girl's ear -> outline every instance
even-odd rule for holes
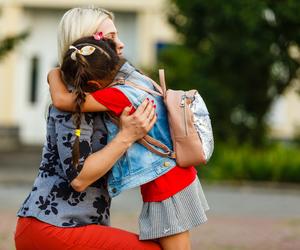
[[[102,88],[102,87],[101,83],[95,80],[90,80],[86,83],[89,85],[97,88]]]

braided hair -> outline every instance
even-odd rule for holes
[[[93,36],[82,38],[74,42],[70,48],[65,54],[61,67],[61,70],[63,74],[64,81],[73,88],[73,92],[76,94],[75,105],[75,111],[72,118],[76,129],[75,132],[76,136],[72,151],[72,162],[74,167],[78,170],[80,155],[80,148],[79,141],[82,112],[81,108],[85,100],[86,96],[85,92],[92,92],[100,88],[99,85],[88,84],[88,81],[99,81],[101,84],[101,88],[112,82],[120,65],[121,61],[116,52],[116,44],[110,39],[95,40]],[[87,46],[94,51],[92,53],[87,55],[79,52],[88,47]]]

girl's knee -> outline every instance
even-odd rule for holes
[[[159,242],[163,250],[191,250],[190,238],[189,231],[186,231],[181,233],[164,237],[159,239]]]

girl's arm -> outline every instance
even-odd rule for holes
[[[74,93],[70,93],[67,88],[64,82],[63,81],[60,68],[53,68],[48,74],[47,80],[49,85],[50,93],[53,104],[57,109],[64,111],[68,111],[70,112],[75,111],[75,100],[76,96]],[[83,104],[81,108],[83,112],[94,112],[107,111],[108,109],[103,105],[95,100],[91,95],[87,94],[85,103]]]
[[[146,100],[145,100],[132,115],[128,115],[131,109],[130,107],[125,108],[120,118],[120,130],[116,137],[102,149],[90,155],[85,161],[82,169],[78,176],[71,182],[72,187],[77,191],[80,192],[84,191],[88,186],[107,173],[115,163],[127,150],[135,141],[145,136],[152,127],[156,121],[155,110],[152,103]]]

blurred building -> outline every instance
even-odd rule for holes
[[[282,96],[279,97],[274,103],[269,113],[268,118],[268,123],[270,127],[270,136],[275,139],[284,140],[289,140],[295,138],[300,139],[300,79],[295,79],[287,89]]]
[[[116,18],[115,22],[120,34],[120,38],[125,44],[125,55],[132,63],[141,67],[151,67],[156,60],[157,50],[163,43],[175,42],[175,33],[168,24],[166,18],[167,0],[91,0],[87,1],[81,0],[0,0],[0,37],[16,34],[24,30],[30,30],[30,36],[8,56],[0,62],[0,148],[12,146],[14,139],[26,144],[40,144],[44,141],[45,127],[45,116],[49,97],[46,79],[48,70],[57,65],[57,49],[56,34],[57,26],[63,14],[67,9],[78,6],[85,6],[89,4],[107,9],[114,12]],[[291,138],[296,132],[296,127],[300,125],[300,102],[298,97],[293,89],[275,103],[270,113],[269,122],[271,126],[271,135],[277,138]]]
[[[92,5],[110,10],[115,13],[115,21],[121,40],[126,44],[124,52],[125,57],[134,64],[144,67],[150,67],[156,60],[156,50],[159,44],[165,43],[174,40],[174,34],[167,24],[165,12],[165,0],[110,0],[91,0],[87,1],[81,0],[0,0],[1,11],[0,16],[0,37],[17,34],[21,31],[29,29],[31,35],[7,57],[0,62],[0,143],[6,147],[12,142],[12,138],[17,138],[18,133],[21,141],[26,144],[39,144],[43,142],[45,131],[45,114],[47,105],[49,101],[48,88],[46,80],[47,72],[53,67],[57,65],[57,47],[56,34],[58,24],[64,12],[72,7]]]

